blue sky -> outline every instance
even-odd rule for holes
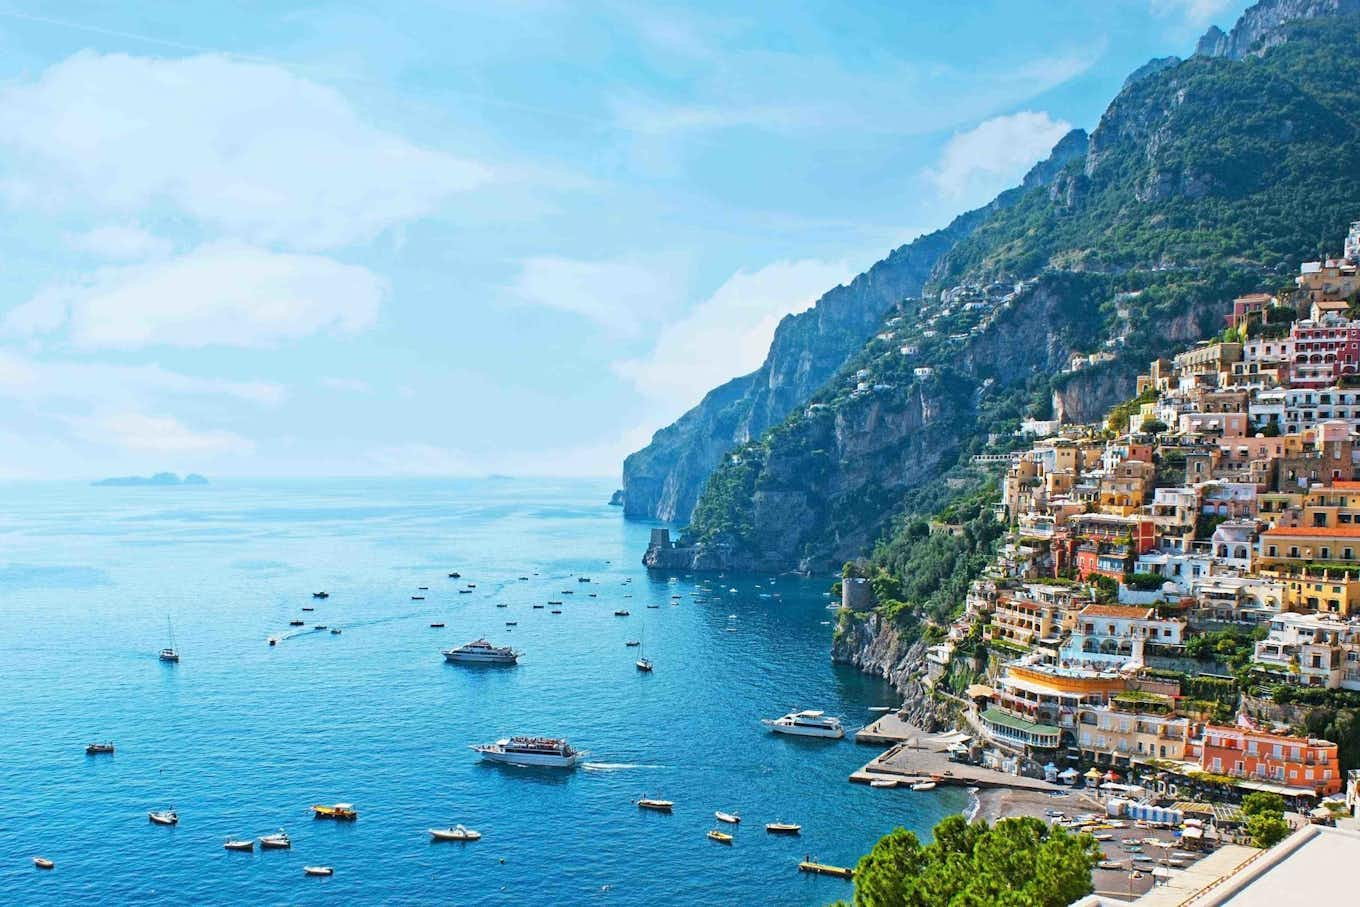
[[[166,469],[223,475],[616,474],[621,459],[717,383],[758,366],[776,322],[908,240],[1011,185],[1070,126],[1092,127],[1128,72],[1154,55],[1187,54],[1207,24],[1231,25],[1246,0],[1112,0],[870,3],[400,2],[379,16],[370,4],[143,2],[119,10],[102,3],[0,3],[0,477],[75,477]]]

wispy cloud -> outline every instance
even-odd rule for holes
[[[943,196],[951,200],[965,199],[968,204],[994,196],[999,191],[1017,182],[1029,167],[1046,156],[1053,147],[1072,127],[1066,121],[1053,119],[1047,112],[1024,111],[1014,114],[991,118],[966,131],[955,134],[946,144],[937,164],[924,174]]]
[[[96,258],[112,261],[133,261],[165,256],[174,248],[169,240],[152,233],[135,224],[113,224],[101,226],[84,232],[68,235],[67,242],[73,248]]]
[[[555,256],[530,257],[520,263],[519,273],[509,288],[512,297],[523,302],[572,313],[594,322],[610,333],[625,337],[635,337],[661,313],[672,308],[681,298],[682,287],[677,287],[676,269],[672,263],[660,258],[649,260],[616,259],[608,260],[586,260]]]
[[[195,430],[171,416],[122,411],[102,413],[94,416],[69,419],[73,428],[89,442],[102,446],[108,446],[132,453],[198,458],[226,455],[248,455],[254,452],[255,443],[233,432],[217,429]]]

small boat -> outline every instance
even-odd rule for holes
[[[180,656],[177,650],[174,639],[173,626],[168,616],[167,622],[169,633],[170,645],[161,649],[158,655],[158,659],[162,662],[171,663],[178,663],[180,660]]]
[[[289,626],[297,627],[298,626],[303,626],[306,622],[300,619],[299,619],[289,620]]]
[[[672,811],[674,805],[673,801],[643,797],[636,801],[636,805],[641,809],[668,813]]]
[[[334,872],[333,868],[328,866],[304,866],[303,869],[304,874],[310,876],[332,876]]]
[[[634,664],[639,672],[649,673],[653,672],[653,663],[651,660],[644,658],[639,658]]]
[[[457,590],[459,594],[471,594],[472,590],[466,588]]]
[[[336,627],[330,629],[330,635],[340,635],[342,631],[341,628]]]
[[[475,589],[478,585],[474,583],[468,583],[467,586],[468,589]]]
[[[262,849],[291,849],[291,841],[287,834],[281,829],[278,833],[261,836],[259,840]]]
[[[321,591],[317,592],[313,592],[311,596],[315,599],[325,599],[329,598],[329,593],[325,591]]]
[[[229,851],[248,852],[253,852],[255,842],[251,839],[227,839],[224,844],[224,849]]]
[[[640,641],[636,640],[629,640],[625,642],[625,647],[636,647],[640,646]]]
[[[331,805],[315,805],[311,807],[315,817],[319,819],[329,819],[341,821],[357,821],[357,812],[351,803],[338,803]]]
[[[559,606],[563,604],[563,601],[559,600],[548,600],[547,603],[549,605],[557,605]]]
[[[561,609],[551,609],[550,614],[556,615],[560,615],[563,613]]]
[[[625,609],[619,609],[614,611],[614,616],[619,617],[625,617],[630,616],[630,612]]]
[[[772,823],[767,823],[765,827],[767,832],[771,834],[792,835],[799,835],[801,832],[801,825],[797,824],[776,822]]]
[[[591,582],[591,578],[587,577],[578,577],[577,580],[578,583],[587,583]]]
[[[313,630],[325,630],[328,628],[327,625],[315,625]]]
[[[429,587],[427,586],[419,586],[418,589],[420,591],[428,591]]]
[[[731,845],[734,840],[733,835],[721,831],[717,829],[713,829],[706,832],[709,839],[722,844]]]
[[[268,638],[268,645],[272,647],[277,645],[278,640],[277,637],[272,637],[272,636]]]
[[[659,609],[661,605],[654,604],[645,605],[647,609]]]
[[[853,879],[854,873],[853,868],[841,867],[808,860],[804,860],[799,863],[799,868],[801,872],[831,876],[846,879]]]
[[[417,601],[421,601],[425,600],[425,596],[412,595],[411,600]]]
[[[534,604],[533,606],[532,604],[532,609],[539,610],[543,609],[546,607],[544,605],[540,604]]]
[[[300,611],[307,612],[314,612],[316,608],[312,607],[302,607]]]
[[[882,788],[887,789],[896,788],[899,783],[897,779],[891,779],[877,778],[870,781],[870,786],[874,788]]]
[[[868,711],[872,713],[885,713],[892,710],[892,706],[880,706],[878,707],[869,707]]]
[[[457,572],[451,572],[447,574],[448,578],[452,578],[456,579],[461,578],[461,573]]]
[[[110,742],[105,743],[93,743],[87,744],[85,751],[87,755],[113,754],[115,751],[114,743]]]
[[[441,622],[434,622],[429,624],[430,628],[445,628],[445,623]]]
[[[55,865],[52,860],[42,857],[35,856],[31,859],[37,869],[52,870]]]
[[[428,830],[434,841],[448,841],[471,842],[480,840],[483,835],[479,832],[465,827],[460,824],[450,828],[439,829],[434,827]]]
[[[911,789],[914,791],[929,791],[935,789],[938,784],[934,781],[921,781],[913,784]]]
[[[1097,868],[1108,870],[1119,870],[1125,868],[1125,864],[1119,861],[1109,860],[1102,860],[1097,863]]]
[[[495,605],[498,608],[506,608],[509,606],[505,603],[499,603]]]
[[[148,815],[150,822],[164,826],[172,826],[177,825],[178,821],[177,813],[172,809],[153,811],[149,812]]]
[[[517,626],[517,621],[506,621],[504,626],[510,627]]]
[[[741,820],[740,816],[734,813],[729,813],[721,811],[717,811],[713,814],[717,820],[729,824],[740,824]]]
[[[520,581],[527,581],[529,577],[525,576],[519,576],[518,579]]]

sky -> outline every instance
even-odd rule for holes
[[[906,242],[1014,184],[1072,126],[1092,128],[1128,73],[1153,56],[1187,55],[1207,25],[1230,26],[1247,0],[963,0],[953,3],[691,3],[403,0],[389,4],[254,2],[0,2],[0,478],[77,478],[168,470],[221,476],[618,475],[622,458],[724,381],[759,366],[777,322]]]

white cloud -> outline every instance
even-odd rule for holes
[[[68,236],[68,242],[73,248],[99,258],[114,261],[132,261],[165,256],[170,253],[172,246],[169,240],[157,236],[134,224],[102,226],[85,232]]]
[[[7,332],[23,336],[51,334],[60,330],[77,347],[134,349],[155,345],[190,347],[214,346],[267,347],[322,331],[354,333],[374,325],[386,283],[367,269],[312,255],[270,252],[235,241],[208,244],[173,259],[98,270],[82,283],[48,288],[6,314],[3,325]]]
[[[253,442],[234,433],[222,430],[193,430],[172,416],[152,415],[131,411],[118,411],[67,420],[74,429],[88,441],[134,453],[199,457],[229,455],[250,455],[256,447]]]
[[[697,402],[705,392],[727,380],[757,368],[764,358],[781,317],[807,309],[822,293],[852,278],[857,271],[848,263],[809,259],[775,262],[754,271],[737,271],[707,299],[690,309],[684,317],[662,328],[649,355],[614,363],[615,372],[629,380],[640,394],[677,414]]]
[[[1150,8],[1153,14],[1161,17],[1176,16],[1183,18],[1188,24],[1195,26],[1205,25],[1232,6],[1232,0],[1150,0]]]
[[[624,260],[581,260],[555,256],[538,256],[521,261],[519,274],[510,287],[510,292],[521,301],[572,313],[587,318],[618,336],[633,337],[679,299],[672,266],[659,261],[646,263]]]
[[[362,379],[341,377],[325,377],[320,380],[320,384],[326,389],[344,393],[361,394],[371,393],[372,389],[371,385]]]
[[[3,187],[12,201],[38,206],[72,204],[134,214],[160,204],[212,228],[258,242],[315,250],[369,240],[387,228],[432,214],[452,195],[482,186],[494,176],[488,165],[422,147],[367,123],[338,92],[274,65],[206,55],[177,59],[154,59],[84,51],[48,68],[37,79],[14,82],[0,91],[0,145],[11,152]]]
[[[1047,112],[1022,111],[1014,114],[987,119],[968,131],[957,133],[948,141],[936,166],[924,173],[942,195],[952,200],[988,198],[1019,180],[1030,166],[1047,156],[1052,147],[1072,128],[1068,122],[1052,119]]]
[[[286,397],[285,389],[276,383],[261,381],[239,381],[191,376],[165,369],[158,365],[122,365],[70,360],[38,360],[0,349],[0,396],[32,404],[60,401],[123,407],[140,406],[149,400],[169,397],[233,399],[260,405],[276,405]]]

